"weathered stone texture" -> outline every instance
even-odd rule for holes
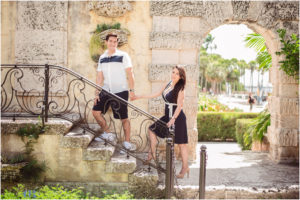
[[[152,81],[169,81],[171,77],[172,68],[176,66],[175,65],[167,64],[153,64],[149,65],[149,80]],[[195,82],[198,80],[199,76],[199,71],[195,65],[179,65],[184,68],[186,73],[186,78],[188,82]]]
[[[237,19],[239,20],[243,20],[247,19],[247,16],[250,5],[250,1],[237,1],[235,0],[230,3],[232,3],[234,19],[237,20]]]
[[[296,129],[279,128],[275,129],[271,127],[268,129],[273,132],[270,134],[268,134],[268,139],[272,145],[275,145],[283,147],[284,146],[289,147],[287,146],[296,147],[298,146],[299,135],[299,131]]]
[[[67,55],[67,24],[68,2],[18,2],[17,7],[18,13],[17,17],[15,50],[16,62],[24,64],[29,63],[41,64],[48,63],[62,65],[66,65]]]
[[[153,16],[153,31],[156,32],[178,32],[179,30],[179,17],[160,16],[159,16]]]
[[[232,7],[230,1],[223,2],[217,1],[219,2],[205,1],[151,1],[150,14],[153,16],[174,16],[197,17],[201,17],[207,19],[212,22],[211,25],[214,26],[222,24],[225,21],[232,15]]]
[[[275,97],[270,97],[269,100],[270,105],[269,106],[269,110],[271,113],[272,114],[280,114],[286,116],[286,115],[295,116],[293,117],[299,116],[299,99],[297,98],[293,98]]]
[[[87,9],[90,11],[94,11],[97,15],[101,16],[110,17],[120,17],[126,14],[127,12],[132,10],[132,6],[131,3],[126,0],[122,1],[89,1],[87,5]]]
[[[21,1],[23,2],[18,2],[18,15],[16,29],[19,31],[39,30],[50,31],[66,31],[67,25],[67,13],[68,3],[64,2],[52,1],[46,2]]]
[[[275,26],[278,21],[288,21],[299,20],[299,3],[297,2],[287,2],[279,1],[273,2],[270,1],[266,2],[261,2],[262,4],[262,9],[260,13],[257,15],[259,16],[257,22],[260,25],[266,28],[271,28]]]
[[[205,20],[201,18],[197,17],[181,17],[180,20],[180,32],[193,32],[200,33],[204,32],[204,33],[211,28],[209,23]],[[154,15],[153,19],[155,17]]]
[[[152,50],[152,63],[155,64],[174,64],[174,67],[179,61],[179,51],[175,50],[158,50],[154,49],[156,50]]]
[[[200,48],[202,43],[202,39],[203,39],[205,35],[201,32],[200,33],[186,32],[151,32],[150,37],[150,48],[156,48],[177,49],[183,49]]]
[[[106,166],[105,171],[108,173],[132,173],[136,168],[136,159],[130,156],[129,159],[123,157],[117,158],[119,157],[113,157],[110,162],[106,162]]]

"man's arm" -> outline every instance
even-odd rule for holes
[[[131,101],[134,96],[135,98],[134,85],[134,77],[132,67],[128,67],[130,68],[126,68],[127,80],[128,78],[129,92],[130,99]]]
[[[104,80],[103,73],[102,71],[98,71],[96,77],[96,84],[102,87],[103,85]],[[96,97],[99,93],[99,90],[96,90],[95,93]]]

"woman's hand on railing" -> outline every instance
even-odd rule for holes
[[[136,95],[130,99],[132,100],[130,101],[134,101],[142,98],[142,96],[138,96]]]

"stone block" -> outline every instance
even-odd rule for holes
[[[299,86],[298,84],[285,84],[281,83],[283,84],[279,84],[279,93],[281,97],[283,97],[288,98],[286,97],[294,98],[298,96]]]
[[[299,4],[294,2],[283,2],[285,1],[277,2],[267,1],[262,3],[262,8],[258,15],[257,23],[262,26],[266,28],[270,28],[275,27],[278,22],[282,20],[283,21],[289,21],[298,20],[299,18],[298,14],[299,12]]]
[[[202,19],[198,17],[181,17],[180,20],[180,32],[200,32],[206,29],[208,25],[207,22]]]
[[[153,64],[149,65],[149,81],[167,81],[171,80],[171,76],[172,68],[176,66],[177,62],[176,64],[160,64],[162,63],[157,64],[151,63]],[[197,65],[179,65],[179,66],[184,68],[185,69],[187,82],[197,82],[199,77],[199,69],[195,66]]]
[[[284,115],[289,115],[297,117],[299,116],[299,99],[297,98],[289,98],[270,96],[272,97],[268,98],[268,102],[271,114],[277,114]]]
[[[17,17],[18,22],[16,28],[18,30],[26,31],[30,30],[30,31],[34,30],[53,31],[67,31],[67,25],[68,21],[67,17],[68,7],[68,2],[48,1],[41,2],[27,1],[29,2],[21,1],[23,2],[18,2],[17,6],[18,18]],[[34,34],[30,35],[33,36]]]
[[[95,160],[104,161],[110,161],[111,158],[116,148],[110,145],[106,145],[106,146],[102,143],[101,142],[93,141],[89,146],[89,147],[83,150],[83,156],[82,154],[83,160],[92,161],[97,161]]]
[[[179,17],[175,17],[161,16],[153,16],[153,31],[158,32],[178,32],[179,30]]]
[[[60,146],[66,148],[87,148],[90,143],[94,137],[94,135],[88,132],[83,133],[83,130],[78,128],[75,128],[77,129],[71,131],[64,136],[61,137],[61,141]]]
[[[268,138],[270,142],[271,145],[282,146],[286,146],[299,147],[299,132],[297,128],[296,129],[288,128],[276,128],[272,126],[268,128]]]
[[[105,171],[108,173],[132,173],[136,168],[136,158],[131,157],[131,155],[127,160],[126,156],[118,156],[120,157],[113,156],[110,161],[106,162],[106,166]]]
[[[17,63],[27,64],[32,63],[50,63],[56,65],[65,65],[66,61],[66,48],[67,46],[66,33],[61,31],[39,31],[41,30],[27,31],[20,30],[16,32],[16,40],[15,44],[16,48],[16,53],[15,58]]]
[[[233,14],[234,20],[244,20],[248,18],[248,11],[250,7],[251,2],[249,1],[234,1],[230,2],[232,3]]]
[[[152,63],[155,64],[174,64],[174,65],[178,64],[179,60],[179,52],[176,50],[152,50]]]
[[[277,162],[278,163],[298,163],[299,161],[299,147],[281,147],[276,145],[272,145],[271,143],[270,148],[270,155],[271,159]]]
[[[197,50],[181,50],[179,53],[179,63],[185,65],[196,65],[197,63],[197,59],[198,55]]]
[[[195,32],[196,33],[190,32],[151,32],[149,42],[150,40],[150,45],[149,43],[150,48],[156,48],[177,49],[186,49],[197,48],[197,49],[201,47],[202,41],[207,33],[205,32],[199,32],[201,33]]]
[[[124,1],[88,1],[87,6],[87,10],[92,11],[98,15],[101,16],[110,17],[114,18],[115,17],[119,17],[123,16],[128,12],[132,11],[133,8],[132,7],[131,3],[126,0]]]
[[[278,73],[278,79],[279,85],[283,84],[292,85],[292,84],[296,86],[298,86],[297,80],[296,79],[292,77],[287,75],[284,71],[277,69],[279,70]]]
[[[129,187],[129,191],[133,194],[134,194],[136,198],[164,198],[164,190],[160,190],[157,186],[159,179],[158,175],[156,171],[157,170],[152,170],[149,172],[145,170],[140,170],[132,174],[129,174],[128,181]]]

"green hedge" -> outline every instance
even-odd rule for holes
[[[236,136],[237,142],[242,148],[242,150],[250,150],[251,148],[252,140],[253,139],[249,138],[250,143],[249,144],[245,144],[244,140],[245,134],[247,130],[249,125],[253,122],[253,119],[237,119],[236,124]],[[248,135],[246,136],[250,137],[252,136]]]
[[[198,141],[216,141],[214,140],[226,141],[226,139],[228,139],[236,141],[235,134],[236,119],[247,118],[253,118],[257,117],[258,113],[251,113],[229,112],[199,112],[197,118],[198,137]]]

